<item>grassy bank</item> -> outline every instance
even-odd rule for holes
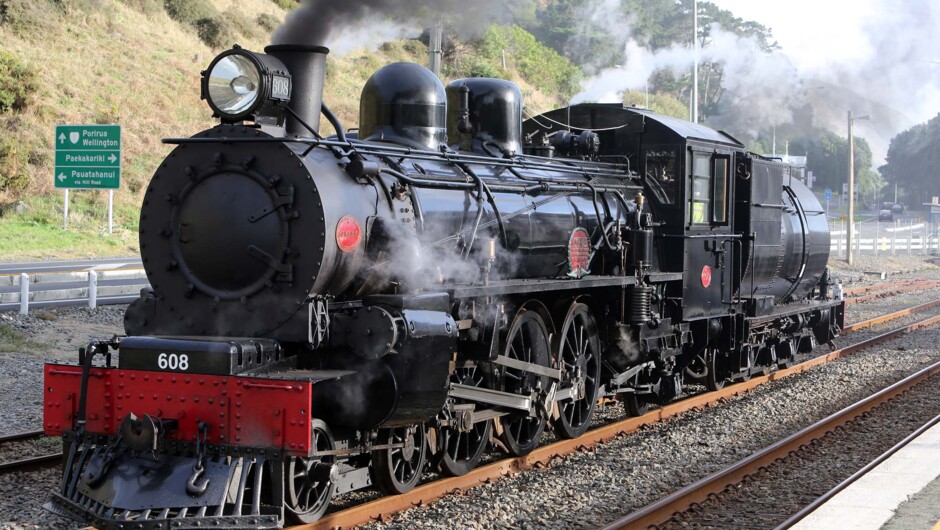
[[[119,190],[116,194],[113,231],[109,236],[107,222],[107,192],[83,191],[70,191],[69,226],[65,229],[63,219],[64,194],[59,192],[28,199],[28,210],[21,213],[9,213],[0,219],[0,261],[63,259],[138,255],[139,251],[137,232],[138,207],[126,200],[118,202]]]

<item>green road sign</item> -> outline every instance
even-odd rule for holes
[[[107,189],[116,189],[120,187],[121,159],[121,125],[58,125],[55,132],[55,188]]]

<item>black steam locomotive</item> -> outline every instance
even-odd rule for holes
[[[320,518],[335,495],[371,486],[396,494],[413,488],[429,465],[451,476],[469,472],[492,444],[515,456],[534,450],[548,425],[562,438],[583,435],[600,398],[617,399],[633,416],[676,397],[690,381],[714,388],[795,362],[840,333],[845,303],[831,295],[826,266],[830,243],[823,209],[790,166],[748,152],[729,134],[636,108],[607,104],[579,104],[523,120],[521,91],[509,81],[479,78],[443,83],[419,64],[396,63],[380,69],[363,88],[359,131],[346,131],[321,100],[327,49],[277,44],[258,54],[236,47],[217,56],[202,77],[202,94],[222,123],[190,138],[164,140],[177,146],[153,174],[140,214],[140,248],[151,286],[126,310],[126,337],[92,342],[80,351],[79,364],[46,366],[44,431],[65,438],[68,463],[49,509],[108,528],[273,527]],[[318,131],[321,112],[336,132],[327,138]]]

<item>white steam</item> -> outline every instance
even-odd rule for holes
[[[911,125],[929,120],[940,112],[940,42],[935,33],[940,24],[940,4],[929,0],[859,0],[848,6],[843,2],[819,2],[815,0],[792,0],[785,9],[770,8],[769,4],[747,0],[712,0],[715,4],[743,18],[756,21],[771,29],[781,48],[771,53],[762,52],[752,39],[744,39],[713,26],[710,36],[714,40],[701,50],[700,62],[715,61],[724,65],[722,84],[725,89],[718,112],[709,116],[706,124],[739,135],[769,134],[774,124],[780,129],[793,119],[795,131],[813,126],[825,128],[845,137],[847,112],[870,115],[872,120],[856,122],[857,134],[866,138],[872,147],[876,166],[882,162],[891,138]],[[621,101],[621,93],[628,89],[643,90],[650,75],[657,70],[671,71],[678,76],[688,76],[692,66],[692,51],[686,43],[655,52],[629,37],[631,25],[608,7],[619,3],[612,0],[596,0],[588,6],[594,13],[602,11],[615,15],[593,23],[592,29],[625,36],[623,67],[600,72],[587,82],[575,101]],[[810,119],[804,115],[801,120],[793,112],[807,105]],[[618,33],[610,32],[610,25],[623,25]]]
[[[710,45],[699,50],[699,62],[721,63],[724,70],[723,82],[724,93],[718,114],[712,117],[709,123],[717,128],[733,128],[735,133],[755,135],[769,123],[786,123],[792,119],[791,107],[797,103],[802,92],[798,76],[786,56],[778,52],[764,53],[755,38],[743,38],[713,25],[710,29]],[[626,42],[624,50],[624,66],[604,70],[584,83],[583,90],[572,99],[572,103],[589,102],[622,102],[622,92],[629,89],[644,89],[649,78],[656,72],[666,70],[678,77],[688,74],[693,65],[694,54],[687,46],[679,44],[653,51],[631,39]]]

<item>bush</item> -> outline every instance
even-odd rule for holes
[[[263,13],[257,16],[256,23],[267,32],[272,32],[280,26],[280,20],[275,16],[267,13]]]
[[[56,14],[52,5],[46,3],[27,0],[0,0],[0,25],[7,27],[17,34],[24,35],[41,30],[50,26],[49,19]]]
[[[122,3],[137,11],[148,15],[157,13],[164,8],[162,0],[121,0]]]
[[[288,10],[292,10],[300,6],[300,2],[297,0],[273,0],[271,1],[283,9]]]
[[[28,99],[38,88],[38,78],[36,73],[10,52],[0,50],[0,112],[17,111],[27,107]]]
[[[195,26],[199,37],[204,43],[213,48],[219,48],[226,47],[235,42],[236,38],[234,27],[226,19],[219,15],[202,19],[196,22]]]
[[[505,78],[507,77],[506,73],[499,67],[494,66],[485,61],[473,60],[467,69],[468,78],[469,77],[500,78]]]
[[[203,20],[218,16],[219,14],[213,5],[207,0],[164,0],[164,7],[168,15],[175,20],[181,23],[195,26]]]
[[[246,39],[253,40],[256,36],[256,31],[257,25],[243,14],[240,10],[233,6],[228,9],[223,13],[222,18],[231,26],[233,30]]]
[[[505,51],[507,64],[514,66],[525,80],[532,85],[559,94],[564,98],[570,97],[577,91],[582,75],[581,71],[567,59],[551,49],[537,41],[533,35],[517,25],[502,26],[496,25],[490,27],[479,40],[482,58],[491,65],[502,64],[502,52]]]
[[[16,139],[9,136],[0,136],[0,191],[15,195],[25,190],[30,181],[26,170],[29,160],[29,150]]]

